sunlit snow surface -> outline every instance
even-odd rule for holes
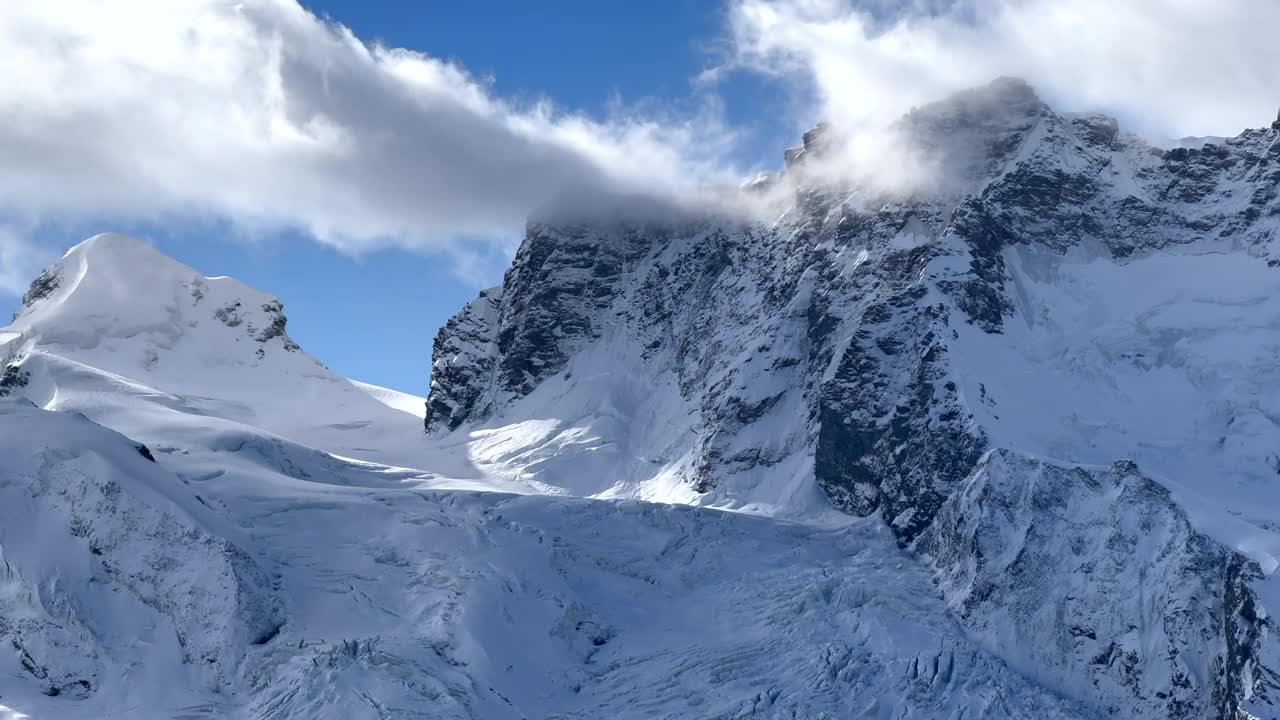
[[[1280,469],[1280,363],[1280,275],[1266,261],[1243,252],[1206,252],[1190,248],[1123,262],[1084,256],[1059,257],[1024,249],[1007,252],[1018,309],[1002,335],[963,331],[956,343],[970,404],[993,434],[992,444],[1069,462],[1103,464],[1129,458],[1167,485],[1201,528],[1257,560],[1267,574],[1276,569],[1280,553],[1280,528],[1275,519]]]
[[[1078,717],[1075,707],[1029,681],[970,640],[951,619],[925,568],[901,551],[880,521],[812,513],[804,523],[692,507],[550,495],[648,495],[677,501],[686,490],[672,479],[668,492],[625,487],[641,459],[601,446],[599,463],[582,465],[581,487],[539,487],[525,467],[556,461],[543,439],[552,430],[580,451],[593,437],[541,416],[427,442],[410,397],[339,378],[270,329],[277,314],[272,299],[226,278],[206,278],[128,238],[101,235],[73,249],[55,270],[59,281],[0,335],[0,359],[21,360],[22,384],[0,403],[0,633],[13,648],[0,654],[0,717],[114,718],[815,717]],[[603,420],[623,428],[638,407],[616,383]]]

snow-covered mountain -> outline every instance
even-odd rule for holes
[[[824,126],[786,153],[787,169],[745,192],[795,189],[775,221],[692,213],[549,214],[533,223],[501,287],[483,292],[437,334],[427,401],[336,376],[289,338],[281,302],[228,278],[207,278],[133,238],[106,234],[84,241],[37,278],[0,344],[0,718],[1185,718],[1279,717],[1273,622],[1280,534],[1268,511],[1280,504],[1280,410],[1269,400],[1279,339],[1280,127],[1163,151],[1123,132],[1108,117],[1055,113],[1022,82],[1002,80],[911,112],[893,130],[928,180],[893,189],[818,172],[838,143]]]
[[[534,221],[501,287],[486,291],[448,323],[436,338],[426,427],[432,438],[467,433],[520,468],[526,483],[576,494],[682,502],[790,517],[814,517],[832,508],[881,520],[934,571],[954,616],[987,648],[1035,680],[1105,717],[1277,717],[1271,617],[1280,544],[1272,509],[1280,506],[1280,409],[1275,394],[1280,322],[1280,125],[1165,151],[1123,132],[1105,115],[1056,113],[1022,81],[1003,79],[911,112],[892,131],[927,177],[903,190],[806,171],[829,159],[831,128],[809,132],[775,183],[796,187],[794,199],[775,222],[619,217],[614,222]]]
[[[131,238],[108,234],[84,241],[37,279],[12,324],[4,330],[0,435],[0,718],[316,718],[877,717],[1089,717],[1079,704],[1043,686],[973,640],[950,615],[927,570],[896,545],[891,532],[875,519],[829,515],[796,522],[684,506],[546,496],[501,461],[484,432],[430,440],[402,394],[336,377],[289,339],[280,302],[227,278],[207,278]]]

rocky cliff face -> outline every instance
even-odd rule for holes
[[[1262,664],[1267,623],[1248,584],[1263,577],[1255,563],[1195,530],[1167,490],[1126,460],[1107,467],[1063,466],[1000,449],[991,453],[942,506],[933,523],[916,541],[916,548],[936,567],[947,603],[979,640],[1033,672],[1039,681],[1110,716],[1165,718],[1235,718],[1241,700],[1269,707],[1277,688],[1276,677]]]
[[[533,418],[557,418],[556,430],[519,440],[521,458],[539,457],[539,444],[553,445],[562,463],[527,463],[521,472],[555,487],[576,459],[594,464],[606,452],[619,482],[593,491],[794,513],[829,506],[858,515],[879,513],[901,542],[926,548],[960,614],[980,633],[1037,598],[1045,582],[1080,589],[1057,608],[1089,606],[1085,620],[1044,619],[1044,627],[1012,624],[998,642],[1012,654],[1020,643],[1049,643],[1055,660],[1027,658],[1046,678],[1059,670],[1071,694],[1133,717],[1233,717],[1242,702],[1269,702],[1259,649],[1269,626],[1249,585],[1260,574],[1251,561],[1195,530],[1161,486],[1128,465],[1088,472],[1002,460],[1003,485],[992,490],[990,451],[1006,449],[1103,465],[1133,458],[1181,488],[1272,482],[1280,428],[1255,398],[1269,375],[1269,348],[1280,347],[1280,313],[1269,300],[1280,259],[1280,130],[1258,128],[1219,143],[1163,150],[1125,133],[1105,115],[1056,113],[1022,82],[1005,79],[911,112],[894,129],[928,171],[926,181],[892,192],[857,182],[805,179],[804,167],[823,155],[825,128],[788,153],[784,178],[796,184],[795,199],[775,223],[705,218],[696,221],[534,222],[500,289],[487,292],[446,325],[436,339],[426,430],[438,434],[469,425],[494,429]],[[1059,521],[1072,541],[1029,543],[1020,564],[996,564],[983,542],[985,522],[1050,530]],[[1103,618],[1125,582],[1116,568],[1126,563],[1139,567],[1152,601]],[[1157,639],[1137,647],[1124,621],[1153,611],[1167,616]],[[1270,533],[1243,490],[1222,493],[1224,511]],[[1044,502],[1020,496],[1022,485],[1050,476],[1055,488]],[[1106,509],[1071,519],[1080,495]]]

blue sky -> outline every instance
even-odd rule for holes
[[[431,343],[436,329],[482,287],[499,281],[529,211],[550,202],[641,191],[694,203],[752,171],[778,167],[782,151],[819,119],[828,121],[865,140],[912,107],[1005,74],[1026,78],[1059,110],[1108,110],[1129,129],[1152,135],[1228,135],[1270,123],[1280,102],[1279,2],[1162,0],[653,0],[649,2],[350,0],[132,0],[126,10],[97,0],[61,0],[56,3],[0,3],[1,70],[21,80],[0,87],[0,311],[14,307],[24,284],[61,251],[93,233],[110,230],[135,234],[206,274],[231,275],[284,300],[293,337],[339,373],[414,393],[426,392]],[[862,171],[892,170],[897,158],[876,156],[840,158]]]
[[[649,103],[671,108],[696,103],[693,79],[716,60],[716,44],[723,29],[723,6],[704,0],[659,0],[647,3],[603,3],[586,0],[562,0],[551,13],[542,4],[494,0],[443,2],[321,0],[302,3],[316,13],[345,25],[364,41],[411,49],[460,64],[475,75],[491,79],[495,95],[531,102],[544,96],[563,109],[605,117],[614,103]],[[30,231],[43,247],[67,247],[101,230],[123,231],[143,237],[170,255],[208,275],[229,275],[283,299],[292,336],[313,355],[341,374],[417,394],[425,394],[434,331],[486,284],[500,282],[506,256],[489,256],[479,269],[461,269],[448,254],[393,248],[350,254],[316,243],[299,232],[245,232],[215,221],[178,217],[144,223],[89,218],[66,224],[40,226]],[[744,165],[771,163],[788,141],[786,128],[757,109],[776,88],[760,77],[740,73],[717,85],[716,94],[734,123],[752,133],[739,158]],[[0,311],[8,312],[18,305],[15,295],[0,291]],[[512,247],[519,237],[502,238]]]

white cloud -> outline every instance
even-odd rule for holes
[[[1133,129],[1152,135],[1233,135],[1245,128],[1268,125],[1280,104],[1280,41],[1280,2],[1265,0],[968,0],[899,3],[896,11],[886,12],[887,3],[844,0],[731,0],[729,16],[733,63],[738,67],[803,79],[813,91],[812,113],[849,128],[882,127],[913,106],[935,100],[950,92],[1008,74],[1028,79],[1059,110],[1102,110],[1116,114]]]
[[[694,117],[619,116],[601,121],[557,111],[547,104],[520,106],[496,97],[489,86],[459,67],[412,51],[366,45],[345,28],[319,19],[292,0],[136,0],[123,4],[84,0],[0,3],[0,157],[0,210],[37,219],[71,216],[137,219],[208,215],[230,219],[243,227],[296,226],[335,246],[356,251],[385,243],[457,252],[458,238],[518,233],[527,212],[558,197],[659,188],[677,192],[724,179],[722,158],[733,138],[711,111]]]
[[[230,220],[239,229],[297,227],[343,250],[357,251],[385,244],[440,250],[468,277],[492,277],[530,210],[560,201],[591,208],[600,193],[656,192],[685,199],[739,177],[729,161],[739,136],[724,124],[713,99],[695,116],[622,108],[603,120],[504,99],[462,67],[408,50],[366,45],[344,27],[319,19],[292,0],[135,0],[122,4],[87,0],[0,4],[0,215],[33,223],[117,219],[124,223],[202,217]],[[727,70],[772,73],[809,92],[810,104],[781,96],[761,116],[834,120],[853,140],[849,164],[905,166],[898,152],[885,164],[886,144],[856,131],[886,125],[911,107],[1004,74],[1026,77],[1058,108],[1116,112],[1130,128],[1159,134],[1230,134],[1268,122],[1280,100],[1279,1],[1244,0],[727,0],[729,63],[706,76],[712,89]],[[10,238],[0,275],[11,284],[16,245]]]

